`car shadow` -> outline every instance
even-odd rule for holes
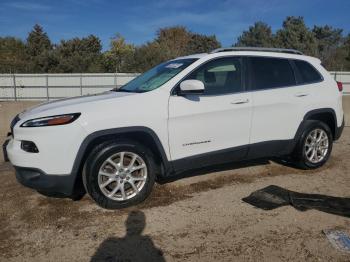
[[[91,259],[92,262],[101,261],[115,262],[142,261],[153,261],[158,262],[165,261],[162,251],[155,246],[150,236],[142,235],[142,233],[146,225],[146,219],[145,214],[141,211],[131,211],[125,223],[126,229],[126,235],[120,238],[114,237],[108,238],[102,242]]]
[[[204,175],[209,174],[207,173],[219,172],[238,169],[242,168],[249,167],[264,165],[270,164],[270,160],[268,159],[256,159],[258,160],[254,160],[235,162],[231,163],[219,164],[212,166],[197,168],[191,169],[168,177],[164,177],[158,180],[157,182],[161,184],[164,184],[176,181],[181,179],[186,178]]]
[[[242,199],[243,201],[263,210],[271,210],[283,206],[291,205],[295,208],[300,211],[304,211],[312,209],[328,213],[346,217],[350,217],[350,198],[346,198],[330,196],[326,195],[302,193],[291,191],[275,185],[271,185],[262,189],[255,191],[248,196]]]

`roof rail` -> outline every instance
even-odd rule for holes
[[[303,55],[303,53],[297,50],[293,49],[275,48],[254,47],[228,47],[226,48],[219,48],[212,51],[209,53],[214,53],[230,51],[251,51],[270,52],[274,52],[285,53],[294,54]]]

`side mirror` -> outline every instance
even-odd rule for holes
[[[204,90],[204,85],[202,81],[198,80],[186,80],[182,82],[181,81],[180,86],[179,95],[186,95],[203,94]]]

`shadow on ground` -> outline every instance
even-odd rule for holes
[[[141,235],[146,225],[146,221],[145,214],[140,211],[133,211],[129,213],[129,214],[127,219],[125,223],[126,229],[126,235],[121,238],[111,237],[102,242],[95,253],[91,259],[92,262],[99,261],[119,262],[140,261],[151,261],[158,262],[165,261],[163,253],[160,249],[156,248],[151,238],[146,235]]]
[[[350,198],[345,198],[323,195],[317,194],[313,194],[301,193],[288,190],[278,186],[272,185],[256,191],[252,193],[247,197],[242,199],[243,201],[252,205],[258,208],[266,210],[271,210],[283,206],[290,205],[297,209],[297,210],[304,211],[311,209],[346,217],[350,217]]]

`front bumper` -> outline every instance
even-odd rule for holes
[[[71,173],[76,156],[82,141],[85,136],[85,130],[77,123],[74,122],[68,125],[47,127],[29,128],[14,127],[14,137],[9,136],[10,140],[6,147],[7,155],[9,160],[14,166],[36,168],[42,170],[45,174],[56,175],[69,174]],[[22,141],[30,141],[34,143],[38,149],[38,153],[24,151],[21,146]]]
[[[74,188],[76,180],[76,176],[72,174],[62,175],[50,175],[41,170],[36,168],[22,167],[13,165],[15,169],[16,173],[16,178],[21,184],[25,186],[50,195],[57,196],[72,197],[75,193]],[[5,142],[3,145],[3,153],[5,162],[10,161],[7,148],[9,143],[14,140],[10,137],[5,140]]]
[[[62,196],[66,196],[68,197],[74,194],[74,190],[75,176],[71,175],[49,175],[39,169],[22,167],[14,166],[16,173],[16,177],[19,182],[23,185],[30,188],[43,192]]]
[[[75,196],[77,187],[74,183],[79,183],[78,187],[81,186],[77,179],[78,171],[73,171],[73,165],[82,140],[86,135],[85,129],[76,121],[68,125],[31,128],[21,128],[20,126],[24,120],[17,117],[11,123],[12,135],[8,137],[3,147],[4,158],[12,163],[16,171],[16,178],[23,185],[49,195],[66,196],[70,197]],[[28,152],[22,149],[21,144],[22,141],[31,141],[39,148],[38,152]]]

